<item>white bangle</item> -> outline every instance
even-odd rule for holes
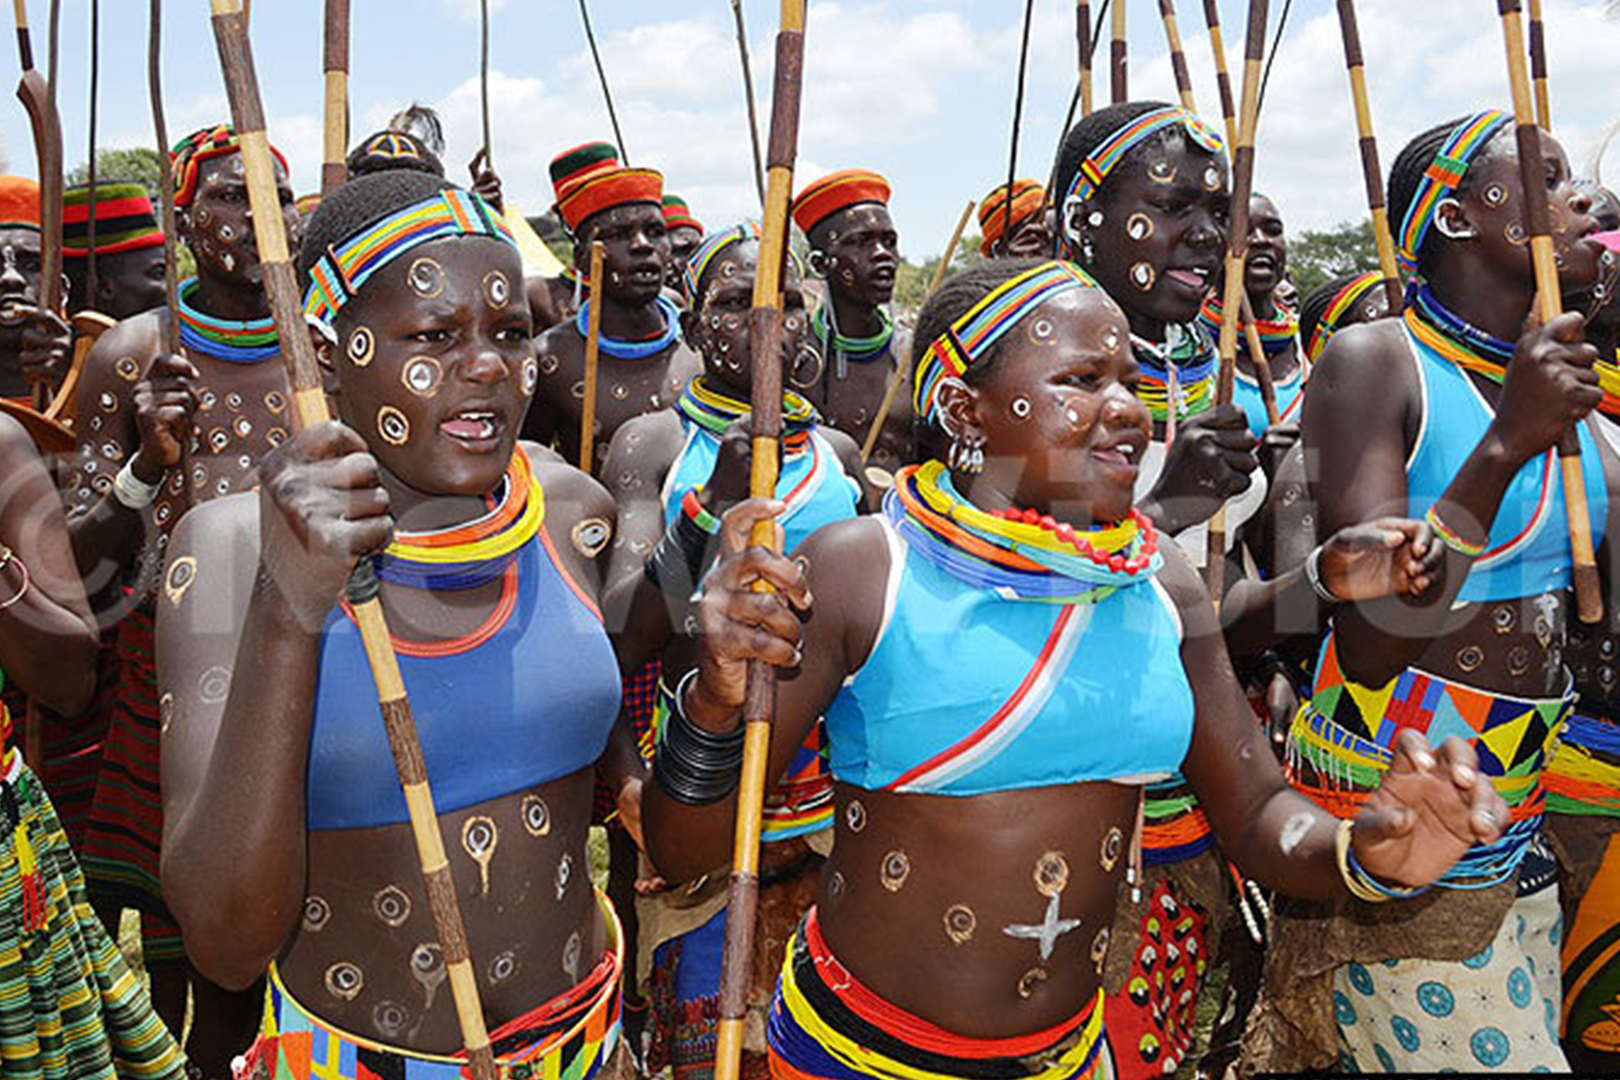
[[[133,457],[126,461],[114,479],[113,490],[118,502],[128,509],[139,510],[146,508],[155,500],[161,489],[161,482],[154,484],[148,484],[134,475],[132,469]]]
[[[1342,602],[1321,580],[1320,561],[1323,551],[1323,545],[1318,545],[1308,556],[1304,564],[1305,575],[1313,590],[1323,603],[1330,605],[1335,605]]]

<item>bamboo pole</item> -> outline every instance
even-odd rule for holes
[[[1078,59],[1078,92],[1082,117],[1090,115],[1094,108],[1092,69],[1092,48],[1089,0],[1077,0],[1076,27],[1076,39]]]
[[[873,452],[900,390],[910,375],[910,356],[900,358],[862,445],[860,459],[864,467]],[[959,217],[940,260],[932,277],[925,297],[937,291],[944,279],[962,235],[976,205],[975,200],[970,199]],[[1011,189],[1007,191],[1010,202]]]
[[[1126,19],[1125,0],[1113,0],[1111,16],[1111,67],[1110,71],[1111,103],[1116,104],[1128,101],[1128,60],[1126,34]]]
[[[1218,0],[1203,0],[1203,7],[1213,58],[1219,97],[1228,149],[1237,144],[1236,108],[1232,91],[1218,9]]]
[[[767,160],[767,193],[751,315],[751,495],[757,499],[774,497],[778,477],[781,404],[782,281],[787,251],[789,206],[797,147],[803,73],[806,0],[781,0]],[[776,694],[775,669],[757,660],[750,662],[743,712],[745,728],[744,754],[739,784],[718,1011],[715,1080],[738,1080],[749,986],[751,981],[758,892],[758,861],[762,811]],[[772,549],[776,542],[776,523],[762,520],[753,530],[751,543]]]
[[[165,350],[172,354],[180,354],[179,320],[177,302],[178,274],[176,250],[176,232],[170,149],[162,94],[161,57],[162,0],[149,0],[148,85],[160,173],[160,211],[164,237],[165,271]]]
[[[601,328],[601,299],[594,296],[587,300],[587,333],[585,346],[579,468],[588,475],[592,472],[596,417],[596,408]],[[601,241],[593,241],[590,250],[589,279],[592,283],[602,281],[604,250]]]
[[[1545,189],[1540,131],[1533,108],[1519,0],[1498,0],[1515,118],[1517,147],[1523,191],[1523,213],[1537,289],[1537,312],[1543,325],[1562,314],[1561,294],[1550,226],[1548,202],[1541,194]],[[1603,597],[1593,549],[1590,518],[1577,433],[1571,428],[1558,443],[1571,547],[1577,615],[1584,624],[1599,623],[1603,615]]]
[[[1387,302],[1391,314],[1397,314],[1403,306],[1403,296],[1385,198],[1384,183],[1365,79],[1364,61],[1353,0],[1337,0],[1337,7],[1357,129],[1359,149],[1369,212],[1372,223],[1380,271],[1383,276]]]
[[[378,594],[380,586],[368,563],[361,562],[347,592],[377,688],[379,704],[408,811],[430,909],[440,946],[473,1080],[495,1080],[495,1066],[463,922],[411,709]],[[263,277],[293,395],[299,427],[326,422],[330,417],[290,258],[258,84],[240,0],[209,0],[215,38],[245,171]]]
[[[1550,131],[1551,125],[1547,62],[1545,46],[1545,34],[1542,13],[1542,0],[1528,0],[1528,46],[1531,77],[1533,81],[1536,121],[1541,128]]]
[[[756,104],[751,69],[751,63],[742,0],[731,0],[743,81],[756,185],[762,209],[765,202],[766,193],[762,152],[759,135]]]
[[[1261,340],[1250,300],[1245,291],[1243,295],[1241,315],[1244,336],[1267,416],[1269,425],[1276,425],[1280,420],[1280,413],[1275,391],[1273,373]]]
[[[1230,315],[1241,312],[1244,299],[1244,268],[1248,241],[1249,207],[1254,165],[1254,146],[1258,117],[1258,101],[1268,13],[1268,0],[1250,0],[1242,88],[1242,102],[1236,143],[1233,148],[1233,168],[1228,240],[1224,271],[1223,316],[1219,338],[1219,362],[1215,404],[1228,404],[1232,400],[1239,318]],[[1224,503],[1209,524],[1205,576],[1211,598],[1218,610],[1223,591],[1225,552],[1225,508]]]
[[[1190,112],[1196,113],[1197,109],[1189,71],[1180,34],[1173,0],[1159,0],[1158,6],[1165,31],[1175,80],[1180,101],[1183,107]]]
[[[325,0],[324,42],[324,151],[321,178],[321,193],[324,198],[347,180],[346,162],[348,143],[348,92],[350,41],[350,0]]]

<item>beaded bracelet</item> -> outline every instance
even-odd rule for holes
[[[1339,824],[1335,839],[1335,855],[1338,868],[1347,890],[1358,899],[1371,903],[1377,903],[1415,898],[1429,891],[1429,886],[1411,888],[1388,885],[1372,875],[1361,866],[1351,843],[1351,835],[1354,824],[1353,819],[1342,819]]]
[[[682,512],[691,520],[711,536],[719,533],[721,525],[720,520],[708,511],[699,500],[696,487],[685,492],[682,501]]]
[[[1438,515],[1437,504],[1429,507],[1425,514],[1425,519],[1445,547],[1456,553],[1471,559],[1477,558],[1485,552],[1487,544],[1485,541],[1477,542],[1468,541],[1445,524]]]
[[[123,464],[114,479],[113,490],[118,502],[125,507],[132,510],[140,510],[150,505],[156,498],[161,488],[161,484],[149,484],[135,476],[132,469],[133,456]]]
[[[686,805],[701,806],[720,801],[729,795],[739,783],[745,735],[743,726],[721,736],[690,722],[684,711],[685,695],[699,672],[694,668],[681,679],[673,693],[661,681],[659,692],[665,706],[666,717],[654,762],[654,774],[658,783],[671,798]]]

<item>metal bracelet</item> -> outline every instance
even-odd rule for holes
[[[739,782],[745,734],[742,727],[724,735],[718,735],[690,722],[684,711],[684,695],[698,674],[694,668],[681,680],[673,694],[661,688],[666,700],[667,715],[654,763],[654,774],[658,783],[671,798],[686,805],[700,806],[715,803],[729,796]]]
[[[1320,562],[1324,549],[1323,545],[1318,545],[1307,557],[1304,564],[1304,573],[1314,592],[1322,602],[1328,605],[1335,605],[1343,602],[1321,580]]]
[[[161,480],[155,484],[149,484],[136,477],[132,471],[133,455],[123,465],[115,477],[113,487],[114,494],[120,504],[129,509],[138,511],[147,507],[155,500],[161,489]]]

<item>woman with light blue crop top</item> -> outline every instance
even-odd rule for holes
[[[1542,328],[1528,323],[1536,286],[1525,246],[1524,201],[1547,201],[1564,286],[1589,289],[1609,256],[1594,240],[1590,198],[1573,184],[1562,146],[1543,132],[1542,186],[1524,192],[1510,116],[1488,109],[1432,128],[1411,140],[1392,166],[1388,200],[1409,285],[1402,316],[1336,332],[1321,356],[1305,406],[1304,439],[1322,526],[1329,529],[1392,511],[1426,516],[1447,549],[1441,585],[1418,602],[1382,600],[1341,605],[1320,654],[1312,699],[1293,721],[1286,762],[1293,785],[1339,817],[1353,815],[1386,766],[1395,733],[1411,727],[1434,739],[1455,735],[1477,748],[1481,769],[1512,810],[1504,836],[1472,847],[1442,879],[1425,911],[1406,925],[1379,930],[1343,911],[1327,933],[1321,920],[1284,924],[1274,941],[1283,971],[1333,971],[1332,994],[1344,1067],[1389,1070],[1567,1071],[1558,1043],[1560,907],[1557,868],[1540,841],[1546,794],[1543,773],[1574,702],[1566,655],[1571,609],[1571,549],[1557,441],[1574,426],[1581,450],[1579,471],[1601,564],[1609,560],[1614,457],[1581,420],[1602,399],[1580,313],[1571,313]],[[1293,999],[1287,978],[1274,990],[1283,1006]]]
[[[166,831],[164,889],[198,969],[228,988],[270,976],[263,1026],[241,1075],[462,1077],[467,1066],[451,988],[458,976],[474,980],[501,1074],[591,1077],[617,1047],[623,947],[612,906],[592,888],[585,846],[594,775],[619,707],[620,675],[599,611],[599,555],[612,539],[613,503],[594,481],[517,439],[538,376],[518,252],[501,219],[479,198],[428,174],[400,170],[359,178],[329,194],[310,222],[302,254],[307,310],[340,421],[300,431],[261,464],[259,493],[218,500],[185,517],[170,544],[158,623]],[[373,566],[415,722],[470,950],[471,970],[454,970],[436,932],[399,782],[345,583],[361,559]]]
[[[782,507],[750,500],[722,519],[725,559],[707,578],[698,616],[706,632],[699,669],[678,686],[643,811],[650,856],[673,881],[711,871],[729,853],[746,659],[780,666],[771,773],[784,769],[811,724],[823,713],[837,794],[836,841],[815,906],[789,948],[767,1030],[776,1077],[1112,1076],[1099,984],[1118,893],[1141,885],[1137,840],[1142,786],[1181,769],[1199,794],[1226,850],[1257,878],[1303,896],[1407,896],[1441,874],[1473,837],[1495,838],[1503,805],[1476,777],[1472,755],[1454,741],[1433,752],[1421,738],[1404,740],[1399,764],[1352,830],[1288,790],[1233,678],[1208,597],[1187,561],[1130,502],[1149,427],[1123,313],[1072,264],[999,261],[957,275],[932,297],[920,317],[914,403],[927,424],[925,464],[902,472],[880,515],[824,527],[787,558],[742,549],[749,523]],[[1421,590],[1426,571],[1420,542],[1380,555],[1375,585],[1364,593],[1336,570],[1327,583],[1349,595]],[[774,583],[778,596],[753,592],[756,580]]]

